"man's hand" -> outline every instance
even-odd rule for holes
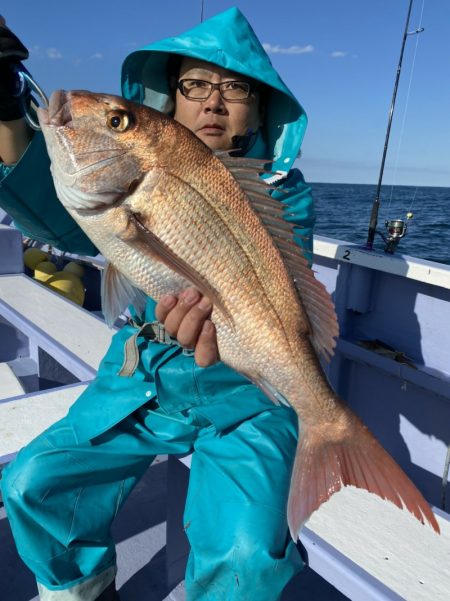
[[[218,361],[218,351],[215,327],[209,318],[212,311],[212,305],[208,298],[204,296],[194,288],[187,288],[177,297],[173,295],[164,295],[156,306],[156,317],[165,327],[167,332],[177,340],[184,348],[195,348],[195,361],[201,367],[208,367]]]

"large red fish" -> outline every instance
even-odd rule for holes
[[[188,285],[193,285],[214,302],[213,314],[221,360],[253,381],[275,402],[289,403],[299,415],[300,434],[292,477],[287,515],[292,536],[295,540],[303,523],[315,509],[343,486],[352,485],[363,488],[408,509],[422,522],[426,519],[436,531],[440,531],[433,513],[422,495],[350,408],[334,393],[322,371],[317,355],[331,356],[338,331],[333,305],[327,291],[314,277],[293,238],[292,226],[283,219],[283,205],[270,197],[258,174],[263,170],[263,161],[232,158],[224,154],[218,157],[191,132],[172,119],[149,108],[112,96],[82,92],[54,92],[48,110],[39,109],[39,117],[52,163],[52,172],[59,199],[110,263],[104,276],[103,298],[105,314],[109,322],[142,291],[157,300],[165,293],[178,293]]]

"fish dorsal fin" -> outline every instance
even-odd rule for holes
[[[248,183],[262,184],[264,188],[272,188],[266,183],[258,176],[263,173],[274,175],[276,172],[267,169],[267,165],[271,164],[270,160],[245,157],[235,157],[230,155],[231,151],[219,151],[214,152],[215,156],[221,161],[234,176],[238,180],[245,179],[249,180]]]
[[[134,287],[129,280],[110,263],[107,263],[102,275],[101,284],[101,289],[102,309],[107,325],[112,327],[118,316],[132,303],[138,314],[144,312],[146,301],[146,295],[140,290]]]
[[[284,192],[277,187],[266,184],[260,176],[262,172],[267,172],[265,168],[269,161],[250,158],[231,157],[224,152],[215,153],[233,175],[247,195],[254,210],[260,218],[281,254],[288,272],[292,278],[310,322],[311,330],[311,340],[317,352],[328,361],[333,354],[339,330],[333,303],[323,284],[317,280],[305,257],[302,249],[295,241],[293,237],[299,235],[294,232],[294,225],[286,220],[284,216],[289,216],[288,208],[280,201],[270,197],[269,190],[274,189]]]

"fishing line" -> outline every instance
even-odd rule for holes
[[[410,205],[408,208],[408,212],[411,212],[412,207],[416,198],[418,189],[418,186],[416,186]]]
[[[387,206],[386,213],[389,214],[390,212],[392,201],[394,188],[396,184],[396,180],[398,169],[398,162],[403,139],[411,90],[415,67],[419,39],[420,35],[416,35],[416,40],[410,73],[410,76],[407,90],[405,106],[402,119],[400,133],[395,157],[393,175],[393,182],[391,186],[389,201]],[[419,25],[415,32],[410,33],[419,33],[422,29],[423,16],[425,0],[422,0],[422,6],[420,16]],[[417,194],[417,187],[416,187],[413,198],[410,205],[409,210],[410,211]]]

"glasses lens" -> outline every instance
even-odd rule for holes
[[[180,82],[182,85],[182,91],[185,96],[189,98],[198,99],[205,99],[210,95],[211,91],[211,83],[202,80],[192,79],[185,79]]]
[[[221,84],[221,91],[223,98],[230,100],[242,100],[248,98],[250,94],[250,85],[248,82],[238,81],[229,81]]]
[[[211,95],[213,88],[217,88],[217,85],[207,81],[195,79],[184,79],[179,82],[180,91],[188,98],[198,100],[206,99]],[[243,100],[249,97],[252,88],[248,82],[238,81],[229,81],[220,84],[220,93],[224,99],[234,101]]]

